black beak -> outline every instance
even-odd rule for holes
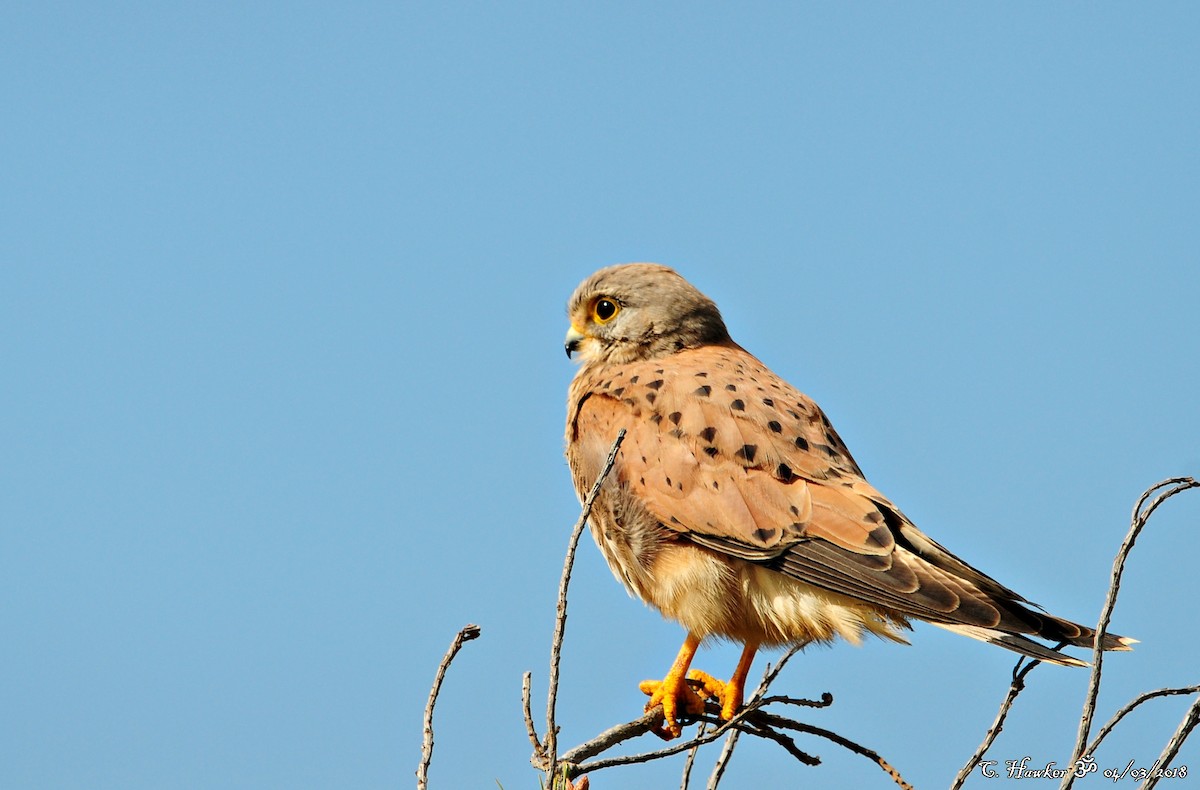
[[[587,339],[586,334],[572,326],[566,334],[564,342],[564,348],[569,360],[575,352],[579,351],[583,341]]]

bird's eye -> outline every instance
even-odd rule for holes
[[[592,309],[592,314],[595,320],[599,323],[605,323],[613,319],[619,310],[619,306],[614,300],[607,298],[602,298],[597,300]]]

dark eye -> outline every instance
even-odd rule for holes
[[[600,298],[595,304],[592,310],[593,316],[597,322],[602,323],[610,321],[619,311],[619,307],[614,300],[606,298]]]

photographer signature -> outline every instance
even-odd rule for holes
[[[1071,775],[1078,779],[1097,773],[1115,782],[1126,779],[1141,781],[1151,778],[1166,779],[1186,778],[1188,770],[1186,765],[1166,768],[1159,767],[1158,759],[1150,767],[1135,767],[1136,760],[1130,760],[1125,767],[1100,769],[1095,760],[1090,756],[1085,756],[1069,766],[1059,767],[1054,760],[1041,767],[1031,767],[1029,755],[1017,760],[1006,760],[1004,771],[997,768],[999,760],[983,760],[979,766],[982,776],[989,779],[1005,776],[1010,779],[1061,779]]]

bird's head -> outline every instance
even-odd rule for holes
[[[665,356],[685,349],[729,341],[729,334],[715,304],[671,268],[651,263],[633,263],[608,267],[595,272],[577,287],[568,304],[568,315],[571,325],[565,340],[565,349],[569,357],[576,354],[585,362],[622,363]]]

